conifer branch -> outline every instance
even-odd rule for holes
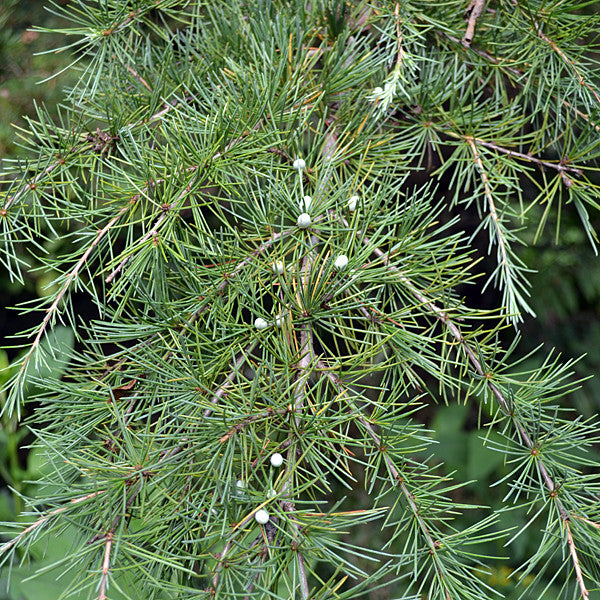
[[[502,274],[500,281],[506,298],[508,299],[506,308],[510,314],[517,313],[519,305],[530,313],[531,311],[525,301],[518,302],[520,296],[515,288],[519,283],[514,281],[513,270],[513,262],[510,256],[510,249],[508,240],[506,239],[505,230],[503,225],[495,203],[494,196],[488,176],[474,141],[473,138],[465,138],[470,148],[483,185],[484,195],[488,205],[490,222],[495,233],[495,238],[499,255],[499,263],[498,267]]]
[[[598,103],[600,104],[600,96],[591,84],[587,82],[577,67],[574,61],[568,57],[564,51],[558,46],[558,44],[544,33],[540,21],[534,18],[532,18],[535,30],[539,38],[548,44],[552,49],[571,69],[581,86],[587,88],[592,94]],[[521,10],[528,15],[532,13],[528,10],[524,12],[518,0],[512,0],[513,5]]]
[[[58,167],[65,164],[66,158],[80,152],[87,152],[93,148],[93,144],[86,144],[78,146],[74,146],[70,151],[53,162],[28,182],[23,184],[12,196],[8,197],[2,209],[2,215],[5,215],[9,208],[23,196],[28,191],[35,189],[40,182],[48,175]]]
[[[323,361],[319,361],[320,375],[328,378],[339,394],[344,396],[347,400],[351,414],[359,421],[382,455],[389,472],[396,485],[400,490],[425,540],[429,553],[433,560],[438,580],[444,590],[445,600],[453,600],[446,586],[443,567],[437,555],[439,547],[430,532],[427,524],[416,502],[415,496],[408,488],[404,478],[385,449],[385,445],[373,426],[363,414],[361,410],[352,399],[350,391]]]
[[[257,340],[248,347],[247,351],[240,352],[236,358],[224,381],[213,395],[210,404],[215,405],[225,396],[239,374],[241,368],[246,362],[258,343]],[[210,408],[206,408],[203,414],[204,418],[209,418],[212,414],[214,409]]]
[[[511,316],[459,304],[454,292],[472,278],[472,251],[485,252],[479,232],[484,227],[497,265],[483,288],[484,302],[525,308],[529,253],[516,253],[516,244],[527,239],[510,223],[526,207],[550,224],[570,202],[593,243],[600,196],[595,182],[599,127],[594,121],[599,95],[590,74],[596,63],[594,29],[572,0],[531,15],[511,0],[512,16],[488,8],[486,0],[466,0],[465,21],[446,6],[413,7],[394,0],[382,11],[353,1],[328,3],[323,12],[276,0],[253,12],[247,2],[139,0],[134,9],[70,0],[69,8],[55,8],[73,27],[56,31],[76,36],[80,56],[90,58],[56,120],[41,110],[24,136],[30,158],[0,203],[0,236],[12,243],[0,259],[21,268],[24,251],[33,251],[33,265],[58,274],[23,358],[16,358],[9,398],[29,398],[40,410],[29,419],[40,455],[47,455],[48,506],[29,517],[0,549],[1,558],[15,560],[30,541],[53,535],[67,521],[80,540],[60,562],[96,600],[108,600],[111,585],[128,596],[188,595],[197,584],[214,600],[288,594],[303,600],[340,595],[349,600],[374,596],[385,586],[385,596],[485,600],[499,587],[473,571],[495,559],[470,547],[502,537],[491,515],[475,525],[463,510],[484,509],[477,496],[491,478],[509,491],[488,510],[525,518],[521,533],[544,511],[548,520],[538,545],[522,562],[524,595],[555,584],[588,600],[597,586],[600,530],[592,504],[600,489],[597,477],[578,470],[579,450],[600,438],[591,423],[571,419],[551,404],[571,389],[567,367],[546,363],[538,369],[523,365],[516,341],[505,351],[494,336]],[[515,466],[504,478],[492,463],[479,478],[475,463],[486,456],[451,457],[445,442],[413,415],[436,386],[444,400],[478,396],[483,422],[469,406],[456,435],[470,442],[489,425],[490,445]],[[79,320],[79,292],[86,292],[103,314],[74,334],[76,344],[47,349],[54,324]],[[447,467],[465,475],[451,484],[426,453],[434,437]],[[441,162],[424,183],[418,157],[436,150]],[[384,517],[370,544],[345,536]],[[329,502],[358,502],[357,511],[321,510]],[[94,494],[72,491],[82,472]],[[445,408],[431,408],[427,412],[434,430]],[[459,204],[467,214],[452,215],[448,204]],[[579,463],[591,467],[599,462],[590,454]],[[36,374],[44,389],[25,384]],[[458,492],[466,484],[473,503]]]
[[[87,261],[95,247],[99,244],[102,239],[118,222],[130,209],[131,205],[136,202],[135,197],[118,211],[118,212],[102,229],[98,231],[92,243],[89,245],[71,271],[65,275],[65,280],[55,297],[54,301],[48,309],[46,309],[46,314],[28,351],[22,360],[19,372],[22,374],[25,370],[31,358],[38,347],[49,324],[54,317],[61,301],[71,285],[77,278],[82,268],[86,265]]]
[[[469,51],[473,52],[492,63],[500,67],[505,71],[516,77],[515,83],[522,87],[527,80],[528,82],[527,74],[521,69],[507,64],[507,59],[500,58],[480,49],[469,46]],[[559,98],[553,93],[552,97],[557,99],[565,106],[591,125],[591,127],[597,131],[600,131],[600,125],[591,120],[591,116],[577,108],[565,98]],[[451,41],[456,44],[462,44],[459,39],[446,32],[438,32]]]
[[[468,343],[459,326],[453,321],[445,310],[437,306],[434,301],[429,298],[415,286],[408,276],[404,274],[395,266],[390,263],[388,254],[372,244],[369,238],[361,231],[357,231],[356,235],[366,247],[370,247],[372,252],[381,259],[390,271],[398,275],[399,280],[426,309],[448,329],[455,341],[460,344],[474,369],[484,380],[487,387],[495,398],[504,415],[509,418],[517,431],[523,445],[528,448],[535,460],[539,472],[559,511],[563,524],[567,524],[571,516],[556,493],[557,486],[550,472],[544,463],[540,452],[533,440],[510,406],[510,403],[500,389],[493,381],[493,374],[485,369],[476,352]],[[579,563],[575,543],[569,547],[572,560],[577,573]],[[348,227],[348,223],[345,218],[341,217],[342,222]],[[581,585],[584,590],[583,579],[579,580]]]
[[[72,506],[93,498],[105,493],[105,489],[100,491],[94,492],[77,498],[71,499],[67,505],[60,507],[49,512],[44,515],[23,530],[16,536],[1,546],[0,547],[0,555],[4,554],[30,533],[34,531],[53,517],[70,509]]]

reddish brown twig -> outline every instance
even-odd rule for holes
[[[108,584],[108,576],[110,568],[110,555],[112,544],[113,532],[107,532],[105,540],[105,548],[103,561],[102,566],[102,574],[100,582],[99,589],[98,600],[107,600],[106,591]]]

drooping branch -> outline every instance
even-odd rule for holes
[[[529,449],[547,489],[553,494],[553,498],[561,517],[563,524],[567,524],[571,516],[555,492],[557,487],[555,480],[544,463],[542,455],[538,450],[535,443],[512,409],[509,401],[501,390],[493,381],[492,375],[484,366],[480,360],[477,352],[468,342],[457,323],[451,319],[448,313],[440,307],[413,283],[409,277],[394,265],[390,263],[388,254],[373,244],[369,238],[361,231],[357,231],[357,238],[375,254],[386,265],[389,270],[397,275],[398,279],[420,304],[432,314],[450,333],[463,350],[476,373],[481,376],[504,415],[510,419],[518,434],[522,444]],[[573,542],[570,546],[570,552],[579,584],[581,589],[587,591],[583,578],[577,570],[579,563],[576,546]],[[349,229],[349,224],[344,217],[339,218]]]
[[[415,496],[408,488],[404,478],[392,459],[385,450],[383,442],[372,424],[364,415],[360,408],[352,399],[352,393],[323,361],[318,361],[320,375],[328,378],[337,391],[339,395],[345,397],[352,415],[357,419],[373,442],[376,448],[381,451],[384,461],[395,484],[399,489],[420,529],[428,548],[429,553],[433,560],[438,579],[443,588],[446,600],[451,600],[451,596],[445,584],[445,579],[443,569],[438,557],[439,545],[433,537],[416,502]]]

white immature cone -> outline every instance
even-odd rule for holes
[[[371,95],[371,99],[377,99],[383,95],[384,94],[384,90],[379,85],[372,90]]]
[[[305,213],[301,213],[298,217],[297,224],[299,228],[304,229],[310,227],[311,223],[311,219],[310,215],[304,212]]]
[[[296,158],[293,163],[293,168],[299,171],[301,171],[305,169],[306,165],[305,161],[301,158]]]
[[[348,264],[349,260],[347,256],[344,254],[340,254],[336,259],[334,263],[334,267],[339,271],[340,271],[346,268]]]
[[[263,509],[261,509],[256,512],[254,516],[256,521],[260,524],[262,525],[266,524],[269,520],[269,515],[267,511]]]
[[[360,197],[356,195],[352,195],[348,200],[348,204],[347,202],[348,209],[352,212],[356,210],[358,204],[359,198]]]
[[[304,196],[302,200],[299,201],[299,207],[301,211],[309,213],[312,203],[312,197],[310,196]]]
[[[268,325],[267,321],[260,317],[259,317],[254,320],[254,325],[258,330],[262,330],[267,329]]]
[[[274,262],[272,267],[275,274],[279,274],[280,275],[284,273],[285,269],[283,261],[276,261]]]
[[[274,453],[270,458],[271,465],[274,467],[280,467],[283,463],[284,460],[283,457],[280,453]]]

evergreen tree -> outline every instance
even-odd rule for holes
[[[30,309],[44,311],[15,367],[3,413],[20,416],[25,394],[31,407],[27,421],[48,464],[39,494],[27,500],[30,519],[6,537],[1,553],[6,565],[27,559],[30,544],[70,528],[77,532],[76,543],[58,565],[75,598],[311,598],[487,599],[497,596],[490,570],[505,555],[522,598],[591,598],[600,591],[600,514],[596,422],[579,418],[565,407],[565,396],[578,385],[570,376],[571,364],[539,350],[535,369],[517,357],[518,328],[529,307],[528,266],[518,254],[524,235],[538,236],[555,216],[575,211],[594,248],[593,214],[598,207],[599,108],[596,34],[599,19],[577,1],[504,0],[495,4],[320,0],[194,1],[158,0],[76,0],[50,9],[69,19],[77,81],[56,116],[42,107],[22,137],[30,158],[5,174],[1,214],[3,263],[14,279],[22,281],[26,247],[43,261],[46,244],[60,238],[63,254],[44,262],[57,275],[52,293]],[[505,461],[494,487],[503,503],[490,509],[470,500],[468,476],[446,470],[421,415],[441,403],[476,406],[479,453],[490,447]],[[498,307],[480,308],[463,298],[493,287],[500,292]],[[80,318],[75,296],[93,300],[99,317],[90,322]],[[66,357],[58,338],[65,324],[76,333],[76,348]],[[492,257],[485,279],[477,278],[482,236]],[[526,536],[536,547],[520,560],[512,549]],[[54,362],[70,363],[63,378],[47,375]],[[503,349],[499,333],[508,327],[515,341]]]

